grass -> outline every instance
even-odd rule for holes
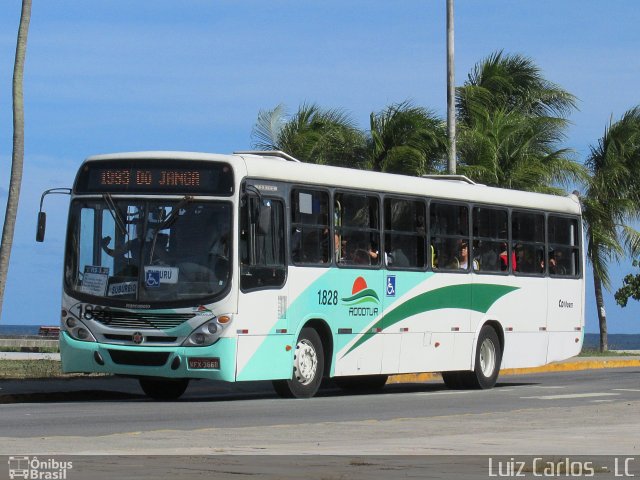
[[[636,356],[640,356],[639,354],[622,352],[614,351],[610,351],[601,352],[597,349],[583,349],[579,355],[581,357],[617,357]]]
[[[59,347],[26,347],[8,346],[0,347],[0,352],[21,352],[42,353],[59,353]]]
[[[57,378],[70,376],[63,373],[61,369],[61,362],[53,360],[0,360],[0,379],[51,378]]]

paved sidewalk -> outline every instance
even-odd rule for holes
[[[0,360],[55,360],[60,361],[60,353],[48,353],[26,352],[0,352]]]

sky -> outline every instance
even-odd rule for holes
[[[251,131],[259,112],[283,103],[291,113],[304,102],[346,110],[360,127],[366,130],[370,113],[406,99],[446,117],[446,0],[269,0],[144,0],[34,1],[28,44],[24,83],[26,130],[24,177],[1,324],[57,324],[59,320],[64,233],[68,196],[47,197],[47,237],[44,244],[35,243],[36,219],[41,192],[51,187],[70,187],[78,166],[88,155],[137,150],[177,150],[225,153],[251,148]],[[531,57],[547,77],[579,98],[579,111],[573,112],[565,146],[574,149],[576,159],[583,162],[610,122],[640,102],[639,84],[640,74],[640,4],[635,0],[604,2],[597,0],[455,0],[455,83],[461,86],[474,65],[498,49]],[[11,82],[21,1],[17,0],[0,1],[0,222],[4,217],[12,149]],[[608,293],[605,298],[610,333],[640,333],[640,303],[633,301],[623,310]],[[598,332],[592,277],[587,273],[587,332]],[[611,267],[614,289],[621,285],[622,277],[633,270],[630,261]]]

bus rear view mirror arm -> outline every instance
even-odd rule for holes
[[[37,221],[36,242],[43,242],[45,237],[46,225],[46,214],[43,210],[43,204],[45,196],[52,194],[60,194],[71,195],[71,188],[55,188],[44,191],[41,197],[40,204]]]

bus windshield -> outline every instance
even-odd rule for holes
[[[216,201],[196,201],[189,197],[174,200],[138,199],[115,199],[106,193],[101,199],[78,199],[72,202],[65,259],[65,287],[71,293],[97,303],[116,305],[142,303],[157,306],[185,306],[209,301],[225,292],[230,280],[231,203]]]

